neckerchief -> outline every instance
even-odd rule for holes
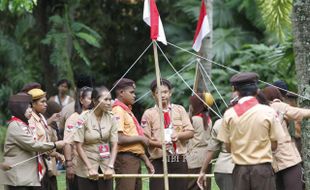
[[[254,97],[251,98],[247,100],[242,103],[238,103],[233,107],[236,113],[239,117],[241,116],[251,108],[258,104],[258,102],[256,98]]]
[[[112,107],[120,106],[123,109],[130,115],[133,120],[136,127],[136,129],[138,133],[140,136],[144,136],[144,134],[143,130],[138,121],[134,115],[129,107],[120,101],[119,100],[115,100],[113,105]]]

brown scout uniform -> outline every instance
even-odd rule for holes
[[[82,113],[80,118],[82,122],[77,122],[76,127],[76,132],[74,135],[74,141],[77,142],[83,143],[82,147],[88,159],[94,170],[103,172],[106,170],[109,160],[108,158],[104,159],[100,157],[99,149],[100,145],[105,145],[110,143],[114,143],[118,141],[117,131],[118,125],[115,119],[111,113],[104,113],[101,118],[100,123],[98,123],[95,114],[90,110]],[[88,177],[88,170],[84,162],[80,157],[76,157],[76,164],[75,171],[77,176],[79,176],[78,183],[79,189],[87,189],[91,184],[87,183],[87,180],[83,180]],[[103,180],[101,177],[99,184],[102,183],[105,185],[97,187],[100,189],[112,189],[112,180]]]
[[[236,165],[233,174],[234,187],[239,187],[239,190],[257,187],[264,190],[269,189],[269,186],[265,186],[264,180],[260,180],[257,176],[249,176],[249,180],[257,183],[249,184],[248,183],[245,178],[244,181],[240,179],[244,171],[239,171],[240,167],[238,166],[245,166],[252,167],[253,171],[258,173],[256,174],[263,176],[267,179],[274,180],[274,175],[270,165],[272,161],[271,141],[279,141],[284,135],[281,124],[276,117],[276,114],[273,109],[268,106],[256,104],[239,117],[233,107],[229,109],[225,112],[223,119],[222,127],[219,132],[218,139],[226,143],[230,143],[232,159]],[[245,97],[239,100],[238,104],[240,104],[249,97]]]
[[[240,98],[237,104],[227,110],[224,115],[222,125],[218,135],[218,139],[230,145],[232,159],[236,165],[233,171],[233,185],[235,190],[247,190],[251,189],[260,190],[275,190],[275,182],[273,170],[271,165],[273,157],[272,158],[271,141],[280,141],[284,136],[284,132],[275,112],[271,107],[265,105],[259,104],[256,98],[248,95],[255,95],[258,89],[257,84],[259,76],[255,73],[249,72],[244,73],[239,73],[233,76],[230,81],[235,91],[239,92]]]
[[[310,118],[310,109],[304,109],[290,106],[289,104],[284,103],[277,99],[275,99],[270,106],[278,113],[283,129],[285,133],[285,137],[279,141],[278,140],[278,145],[277,149],[273,153],[274,159],[273,166],[277,176],[277,189],[286,190],[292,189],[297,190],[303,190],[302,177],[302,169],[300,164],[302,160],[298,150],[294,141],[291,137],[288,130],[287,121],[300,121],[304,118]]]
[[[160,118],[159,110],[157,106],[147,109],[144,113],[142,117],[142,126],[144,130],[145,135],[149,138],[155,138],[159,140],[161,139]],[[168,160],[168,173],[178,173],[182,174],[186,173],[188,168],[187,165],[185,155],[187,152],[187,141],[176,141],[176,155],[168,155],[167,162]],[[171,122],[172,122],[173,128],[176,132],[191,131],[195,131],[191,123],[188,115],[184,108],[180,105],[171,104],[171,106],[169,106]],[[162,156],[163,156],[161,148],[157,148],[149,147],[148,152],[149,150],[150,158],[154,166],[156,174],[163,174],[163,169]],[[187,189],[187,181],[183,179],[169,178],[169,189],[174,190],[174,189],[178,190]],[[164,184],[163,179],[150,178],[150,190],[159,190],[164,189]]]
[[[34,139],[31,129],[24,123],[16,121],[9,122],[9,124],[6,136],[6,139],[4,147],[4,162],[9,165],[13,165],[33,157],[37,155],[36,151],[37,152],[44,152],[50,150],[54,148],[54,143],[50,142],[41,142]],[[41,186],[38,175],[38,166],[37,159],[30,159],[27,163],[18,165],[18,166],[12,168],[11,170],[0,172],[2,174],[0,183],[5,185],[16,186]]]
[[[118,145],[118,154],[115,163],[115,172],[121,174],[137,174],[141,173],[141,161],[139,156],[146,153],[145,152],[143,145],[139,143],[135,144],[127,145],[126,146]],[[112,108],[112,112],[114,113],[119,125],[118,132],[120,132],[127,136],[137,136],[139,135],[135,124],[133,119],[129,113],[120,106],[116,106]],[[141,179],[135,178],[128,179],[125,178],[121,179],[116,179],[116,190],[138,190],[142,188]]]
[[[208,142],[210,139],[210,131],[212,126],[212,122],[210,118],[207,130],[205,130],[202,116],[196,115],[192,117],[192,125],[194,129],[194,137],[190,139],[189,140],[187,146],[188,151],[186,155],[186,157],[188,168],[188,173],[193,174],[199,174],[205,158],[205,154],[207,150]],[[193,178],[188,180],[188,190],[199,190],[199,188],[197,184],[197,178]],[[211,178],[209,178],[207,183],[209,184],[206,189],[209,190],[211,187]],[[208,172],[211,172],[211,165],[209,165],[208,170],[209,168]]]

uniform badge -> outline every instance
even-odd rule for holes
[[[142,120],[141,123],[141,127],[144,128],[147,126],[147,121],[146,120]]]
[[[80,119],[79,119],[76,124],[76,128],[79,129],[81,129],[82,128],[84,124],[84,120]]]
[[[70,132],[74,129],[74,125],[70,124],[68,124],[67,127],[67,131]]]

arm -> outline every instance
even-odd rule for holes
[[[70,144],[66,144],[64,147],[64,153],[66,169],[66,178],[69,180],[73,180],[74,178],[74,173],[72,159],[73,159],[72,156],[72,145]]]
[[[271,147],[272,151],[275,151],[277,148],[277,141],[271,141]]]
[[[92,179],[96,179],[94,180],[98,179],[98,172],[92,168],[92,167],[85,152],[82,147],[83,143],[81,142],[76,142],[76,145],[78,154],[86,166],[88,170],[89,174],[89,178]]]
[[[156,173],[155,172],[154,166],[153,166],[148,158],[145,154],[141,155],[140,154],[140,158],[144,161],[149,173],[152,174]]]
[[[211,161],[213,157],[214,152],[210,150],[209,149],[206,153],[206,157],[203,164],[201,169],[200,172],[199,176],[197,180],[197,183],[200,189],[204,189],[205,186],[206,188],[206,178],[204,177],[206,172],[206,170]]]
[[[138,143],[142,143],[144,146],[148,146],[149,142],[149,141],[146,137],[142,136],[127,136],[122,133],[123,132],[118,132],[118,144],[123,145],[129,145]]]

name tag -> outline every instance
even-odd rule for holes
[[[99,154],[101,159],[109,159],[110,157],[110,151],[109,144],[100,144],[98,147]]]

